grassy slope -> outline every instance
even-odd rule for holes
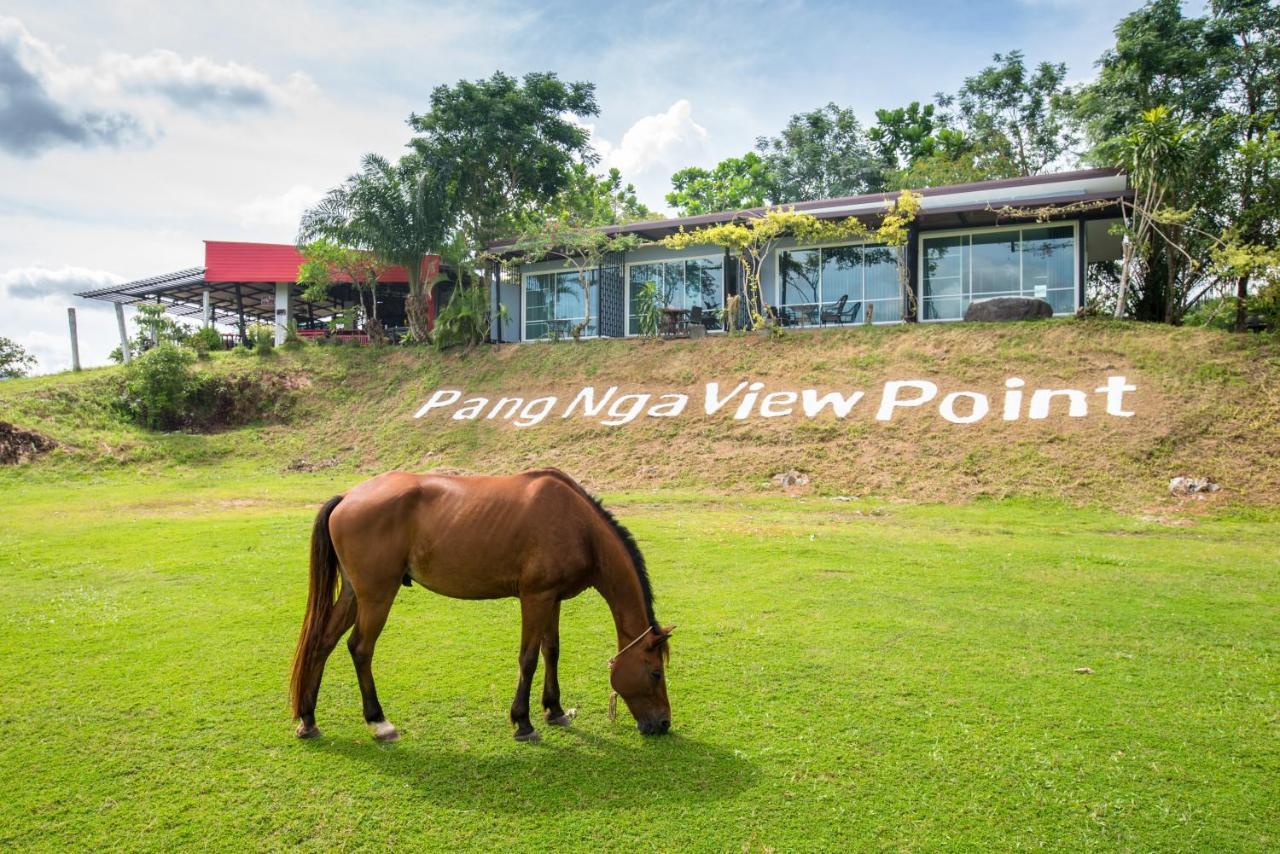
[[[1057,504],[979,501],[961,508],[666,492],[611,495],[649,554],[662,620],[679,623],[670,675],[677,736],[650,740],[604,718],[611,633],[604,605],[591,593],[565,604],[561,678],[567,703],[581,708],[577,725],[534,746],[513,743],[503,717],[514,685],[515,602],[463,603],[403,590],[378,650],[379,689],[389,715],[407,735],[398,746],[377,746],[367,738],[350,664],[340,648],[331,664],[319,710],[326,736],[313,744],[293,740],[284,698],[286,671],[303,603],[305,539],[315,503],[352,480],[347,474],[265,476],[251,464],[227,463],[152,478],[105,471],[67,483],[0,472],[6,507],[0,550],[7,592],[0,658],[0,845],[13,850],[334,847],[379,846],[426,850],[476,845],[514,850],[834,850],[842,847],[1265,850],[1280,843],[1276,701],[1280,695],[1276,540],[1280,518],[1255,511],[1173,527]]]
[[[770,475],[793,467],[811,475],[818,492],[946,501],[975,496],[1039,496],[1124,508],[1169,506],[1164,485],[1176,473],[1215,475],[1225,486],[1219,500],[1264,505],[1280,500],[1280,352],[1275,338],[1097,321],[1057,321],[1022,325],[937,325],[795,333],[778,342],[755,337],[684,342],[609,341],[487,348],[469,354],[312,348],[270,359],[271,370],[290,372],[301,386],[292,418],[281,423],[204,436],[154,436],[121,424],[96,390],[110,378],[111,370],[0,384],[0,419],[45,432],[69,445],[53,458],[58,469],[100,470],[116,463],[207,464],[235,457],[278,470],[291,461],[336,459],[344,470],[372,472],[394,467],[489,472],[555,463],[598,488],[692,487],[734,491],[766,489]],[[976,425],[948,425],[932,410],[905,410],[888,425],[869,418],[883,380],[929,377],[945,390],[974,389],[988,392],[997,411],[1005,377],[1018,374],[1031,386],[1091,388],[1111,373],[1123,373],[1139,386],[1133,419],[1052,417],[1044,422],[1001,423],[995,415]],[[411,415],[432,390],[445,384],[487,395],[557,393],[563,402],[584,384],[693,391],[692,413],[675,420],[644,419],[614,430],[579,420],[554,418],[526,431],[490,421],[455,423],[439,414],[415,423]],[[852,417],[735,422],[724,416],[704,418],[699,410],[702,384],[712,379],[731,384],[748,377],[767,381],[771,388],[867,389],[869,395]],[[213,370],[257,370],[259,359],[223,356]]]

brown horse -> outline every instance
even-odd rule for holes
[[[378,702],[371,666],[375,645],[400,586],[415,582],[437,593],[460,599],[520,598],[522,619],[518,683],[510,711],[517,741],[538,739],[529,717],[529,698],[540,648],[546,665],[542,702],[547,723],[566,727],[572,720],[562,709],[557,675],[560,603],[590,587],[597,589],[613,612],[619,650],[610,661],[612,688],[624,699],[643,734],[662,734],[671,726],[664,670],[671,631],[657,624],[644,560],[630,533],[573,479],[558,470],[547,469],[506,477],[452,477],[395,472],[378,476],[329,501],[319,511],[312,534],[308,601],[292,672],[291,695],[299,738],[318,736],[314,713],[325,662],[340,638],[354,626],[348,642],[363,700],[363,714],[376,739],[389,742],[400,737]]]

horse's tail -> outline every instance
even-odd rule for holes
[[[312,530],[308,596],[306,610],[293,664],[290,688],[293,714],[295,719],[301,715],[302,695],[316,661],[319,645],[335,603],[335,590],[338,579],[338,560],[329,531],[329,519],[332,512],[342,500],[342,496],[335,496],[324,504],[317,515]]]

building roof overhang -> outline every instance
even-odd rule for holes
[[[1123,171],[1112,168],[1101,168],[929,188],[916,191],[923,199],[917,222],[923,229],[970,225],[984,225],[1015,218],[1014,211],[1061,207],[1067,211],[1089,205],[1086,211],[1069,215],[1088,218],[1101,215],[1114,216],[1116,212],[1105,213],[1108,200],[1118,205],[1121,199],[1133,197]],[[770,208],[754,207],[701,215],[633,223],[601,228],[606,234],[629,234],[656,241],[680,231],[760,217]],[[840,219],[853,216],[865,220],[876,220],[899,194],[892,192],[798,202],[772,206],[805,212],[822,219]],[[491,242],[489,249],[498,254],[515,255],[516,238]]]

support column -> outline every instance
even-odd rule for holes
[[[286,282],[276,282],[275,287],[275,318],[274,341],[277,346],[283,344],[287,333],[288,324],[292,316],[291,310],[292,306],[291,295],[292,283]]]
[[[920,285],[919,260],[920,236],[918,225],[913,222],[908,227],[907,254],[906,262],[907,270],[907,285],[914,299],[909,301],[907,294],[903,294],[903,319],[908,322],[920,322],[922,311],[922,302],[923,296]]]
[[[203,292],[202,297],[203,319],[203,326],[208,329],[212,324],[212,312],[210,291],[206,288]]]
[[[124,314],[123,304],[118,302],[114,304],[116,318],[120,340],[123,363],[127,365],[131,363],[131,354]]]
[[[1087,247],[1086,240],[1087,222],[1081,217],[1077,222],[1077,233],[1078,237],[1077,260],[1076,305],[1077,311],[1086,306],[1087,262]]]
[[[74,371],[80,371],[81,369],[78,346],[77,326],[75,310],[73,307],[68,307],[67,311],[68,315],[72,362],[72,367]]]
[[[242,290],[241,284],[237,283],[235,289],[238,323],[238,327],[240,339],[242,345],[247,345],[247,333]]]

